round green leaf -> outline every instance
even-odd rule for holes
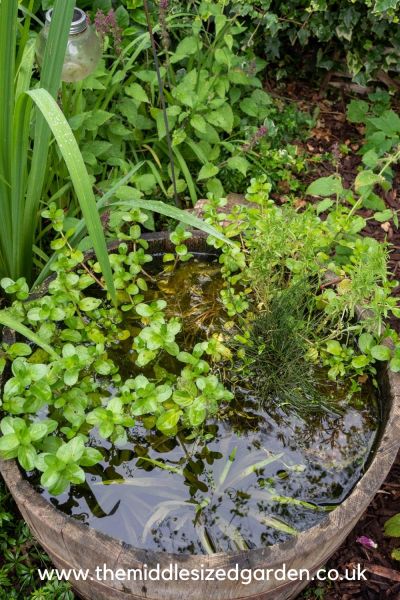
[[[172,409],[165,412],[158,417],[156,424],[157,429],[166,435],[173,435],[176,431],[176,426],[179,421],[182,411],[173,409]]]
[[[391,352],[389,348],[387,346],[381,345],[376,345],[371,348],[371,354],[376,360],[381,361],[386,361],[390,360],[391,356]]]
[[[18,450],[18,460],[23,469],[28,472],[33,470],[35,467],[36,456],[36,452],[32,445],[26,446],[20,446]]]
[[[99,307],[101,303],[101,299],[92,298],[90,297],[86,297],[88,298],[83,298],[79,303],[79,309],[85,312],[89,311],[93,311]]]

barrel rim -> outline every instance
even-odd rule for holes
[[[150,564],[178,563],[183,568],[197,567],[200,561],[206,565],[231,566],[240,563],[247,568],[255,568],[259,565],[267,563],[271,565],[311,554],[322,544],[332,544],[331,555],[337,547],[338,532],[345,529],[347,534],[355,525],[381,486],[394,462],[400,446],[400,374],[391,372],[385,367],[380,375],[386,403],[387,417],[374,453],[367,469],[345,501],[317,524],[286,541],[266,547],[209,555],[196,555],[180,554],[152,551],[136,547],[86,525],[59,510],[41,496],[23,476],[15,460],[0,460],[0,471],[16,502],[22,508],[26,507],[44,516],[43,525],[47,519],[61,521],[62,531],[70,529],[74,536],[79,538],[89,533],[100,544],[113,545],[119,554],[123,553],[125,559],[131,557],[132,561],[140,561]],[[150,244],[153,250],[164,252],[172,248],[167,232],[157,232],[143,235]],[[210,250],[205,241],[207,236],[201,232],[193,232],[193,237],[186,241],[189,251],[203,253]],[[44,293],[54,275],[46,279],[36,296]],[[109,251],[115,251],[120,242],[116,241],[108,245]],[[85,255],[88,260],[95,255],[92,250]],[[316,559],[316,565],[324,563]],[[350,530],[349,523],[354,523]]]

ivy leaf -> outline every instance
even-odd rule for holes
[[[391,9],[396,9],[398,5],[399,1],[400,0],[376,0],[374,8],[374,12],[378,13],[387,11]]]
[[[327,177],[323,177],[318,179],[312,183],[310,185],[307,189],[306,193],[313,196],[326,197],[333,195],[340,195],[343,191],[343,187],[341,178],[334,175]]]

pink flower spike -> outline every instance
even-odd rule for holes
[[[372,539],[366,536],[361,536],[356,539],[356,542],[362,545],[367,548],[369,548],[376,549],[378,546]]]

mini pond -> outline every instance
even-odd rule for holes
[[[251,382],[239,380],[232,388],[235,398],[218,417],[209,419],[197,435],[181,430],[174,439],[146,429],[139,419],[129,433],[127,445],[117,448],[92,434],[91,445],[102,450],[105,461],[87,470],[85,484],[72,487],[60,496],[54,497],[41,489],[36,475],[28,476],[31,482],[58,509],[90,526],[136,547],[174,553],[202,554],[250,549],[280,542],[315,525],[346,498],[365,471],[379,428],[379,404],[373,390],[366,386],[350,400],[347,385],[326,384],[321,391],[336,410],[304,419],[284,411],[278,399],[269,408],[262,408]],[[183,320],[182,345],[192,345],[212,332],[222,331],[226,320],[219,298],[222,281],[217,263],[196,260],[177,267],[173,273],[156,275],[146,300],[165,298],[173,309],[169,316],[178,316]],[[123,378],[133,377],[143,371],[147,377],[155,377],[152,368],[144,371],[135,366],[130,341],[109,348],[109,354],[119,366]],[[167,356],[160,366],[173,373],[176,366],[172,357]],[[127,320],[127,325],[133,332],[140,324]],[[104,389],[104,396],[116,395],[116,389]]]

